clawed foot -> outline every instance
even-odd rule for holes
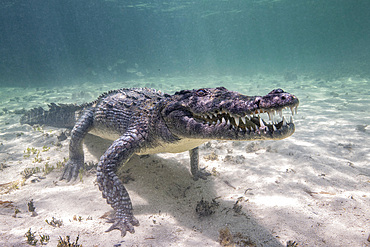
[[[71,160],[70,160],[66,163],[65,168],[63,174],[60,179],[61,180],[65,179],[69,182],[72,178],[75,179],[77,178],[80,169],[83,168],[83,162]]]
[[[193,179],[196,181],[200,178],[204,180],[206,180],[209,175],[210,177],[211,173],[208,172],[204,169],[206,168],[201,168],[203,169],[199,169],[194,175],[193,173]]]
[[[131,233],[135,233],[134,226],[139,226],[139,222],[134,216],[130,216],[126,218],[117,218],[109,220],[108,223],[113,223],[113,225],[105,232],[108,232],[116,229],[121,231],[121,236],[123,237],[125,236],[127,231]]]

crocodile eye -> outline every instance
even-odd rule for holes
[[[200,89],[196,91],[197,96],[202,97],[207,95],[208,93],[206,89]]]

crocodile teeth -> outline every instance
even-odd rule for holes
[[[259,118],[260,126],[262,128],[266,127],[265,126],[261,118]]]
[[[293,115],[297,114],[297,108],[299,107],[292,107],[290,108],[292,115]]]
[[[239,118],[237,117],[235,117],[234,120],[237,126],[239,126]]]
[[[269,120],[272,121],[273,121],[273,119],[274,113],[272,112],[268,112]]]
[[[219,125],[228,126],[227,129],[233,129],[236,131],[240,131],[244,134],[254,134],[252,135],[270,132],[282,131],[290,126],[293,122],[293,117],[297,112],[297,106],[287,106],[282,108],[278,110],[271,109],[256,109],[252,112],[244,113],[241,117],[240,113],[236,114],[232,113],[225,109],[218,109],[211,112],[207,112],[195,115],[197,119],[204,120],[202,121],[206,124],[215,126]],[[287,113],[283,110],[288,110],[291,109],[291,116],[288,122],[287,116],[283,116]]]

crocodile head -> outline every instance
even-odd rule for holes
[[[294,133],[295,129],[292,116],[296,113],[299,102],[297,97],[280,89],[274,90],[264,96],[247,96],[234,91],[230,91],[223,87],[216,88],[206,88],[195,90],[184,90],[176,93],[168,98],[163,106],[161,114],[164,121],[173,134],[181,138],[204,139],[233,140],[274,140],[286,138]],[[286,117],[285,109],[287,109],[290,116]]]

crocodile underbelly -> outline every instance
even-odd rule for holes
[[[142,155],[146,154],[167,153],[178,153],[193,149],[194,148],[210,140],[205,139],[187,139],[185,138],[173,143],[160,143],[155,147],[148,148],[140,150],[141,151],[136,153]]]
[[[192,139],[184,138],[172,143],[162,142],[156,143],[154,147],[144,148],[135,154],[142,155],[148,154],[165,153],[178,153],[190,150],[210,140],[204,139]],[[116,131],[103,128],[93,128],[89,133],[100,137],[104,139],[110,140],[114,141],[121,137],[120,133]]]

